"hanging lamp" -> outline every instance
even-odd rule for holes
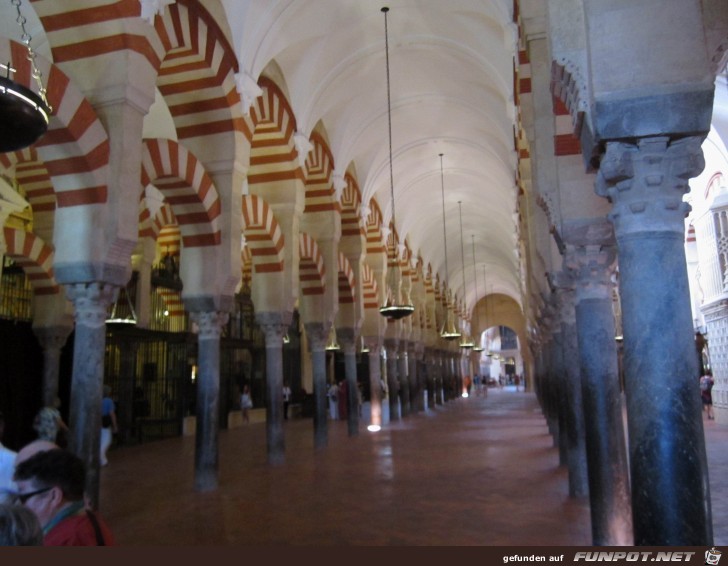
[[[486,302],[486,311],[485,315],[486,321],[486,326],[488,323],[488,311],[489,313],[488,300],[487,281],[485,264],[483,266],[484,280],[484,285],[486,290],[485,294]],[[493,357],[493,353],[488,346],[487,357]],[[488,327],[486,327],[486,342],[488,339],[488,335],[487,333]]]
[[[480,328],[479,327],[479,313],[477,307],[477,299],[479,295],[478,291],[478,287],[477,272],[475,260],[475,252],[474,235],[471,235],[472,243],[472,250],[473,268],[475,288],[476,303],[474,309],[474,319],[478,321],[475,325],[476,329]],[[479,332],[478,336],[478,340],[474,342],[473,351],[477,352],[481,352],[485,349],[482,346],[482,336]]]
[[[11,74],[16,72],[11,63],[0,64],[0,68],[5,69],[5,76],[0,76],[0,122],[3,126],[3,134],[0,138],[0,153],[16,151],[28,147],[34,143],[47,132],[50,116],[52,109],[46,98],[46,90],[42,81],[42,73],[36,65],[36,55],[31,46],[32,37],[25,28],[26,20],[20,9],[21,0],[11,0],[17,11],[16,21],[22,30],[22,41],[27,47],[27,58],[30,62],[32,67],[32,78],[36,81],[38,88],[38,93],[34,92],[29,88],[20,84],[11,78]]]
[[[395,243],[392,248],[392,256],[389,260],[384,304],[379,309],[380,314],[389,319],[398,320],[414,313],[414,305],[407,300],[401,300],[400,289],[399,267],[393,269],[398,263]],[[391,99],[389,53],[387,15],[389,7],[382,7],[381,10],[384,14],[385,32],[385,45],[387,92],[388,121],[389,157],[390,189],[391,193],[392,218],[391,222],[394,242],[394,229],[396,228],[395,213],[394,183],[393,178]]]
[[[137,317],[127,286],[120,288],[118,298],[114,303],[108,318],[104,321],[107,326],[119,328],[129,326],[133,326],[137,324]],[[120,301],[123,304],[120,310],[119,308]],[[121,310],[125,312],[117,312]]]
[[[458,201],[459,211],[459,215],[461,238],[461,256],[463,272],[463,286],[465,289],[465,264],[462,217],[462,201]],[[474,344],[469,332],[464,327],[459,345],[460,349],[469,350],[473,348]],[[463,314],[463,322],[465,320],[466,307],[462,308]],[[465,295],[465,290],[462,294]]]
[[[440,160],[442,199],[443,223],[443,238],[445,255],[445,304],[446,314],[444,323],[440,331],[440,336],[446,340],[450,341],[459,338],[461,335],[454,323],[452,309],[452,301],[451,294],[448,282],[448,276],[447,243],[445,217],[444,179],[443,164],[443,153],[439,154]]]

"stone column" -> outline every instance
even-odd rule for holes
[[[198,325],[198,362],[199,370],[197,380],[195,455],[195,471],[194,486],[196,492],[207,492],[218,488],[218,471],[219,467],[218,454],[220,367],[220,337],[222,328],[228,321],[228,313],[214,311],[212,312],[191,312],[190,317]]]
[[[612,298],[611,276],[614,270],[615,248],[589,244],[572,250],[566,255],[576,277],[576,311],[584,413],[590,417],[585,420],[592,535],[592,544],[596,546],[633,546],[629,477],[623,420],[623,411],[619,379]]]
[[[399,391],[398,364],[398,339],[386,339],[385,345],[387,356],[387,382],[389,398],[389,407],[390,421],[398,420],[400,416]]]
[[[671,141],[666,137],[643,138],[635,144],[608,141],[597,180],[597,193],[609,199],[614,204],[610,217],[614,225],[619,254],[620,288],[624,342],[624,366],[629,434],[629,449],[635,546],[711,546],[713,537],[701,404],[696,385],[697,371],[684,244],[684,219],[689,207],[681,198],[688,189],[688,180],[704,168],[700,137],[692,137]]]
[[[283,425],[283,401],[282,397],[283,377],[282,345],[284,336],[290,324],[292,314],[285,312],[258,312],[256,316],[256,321],[265,334],[266,352],[266,410],[267,444],[268,462],[272,465],[279,465],[285,463],[285,443]]]
[[[356,350],[356,342],[357,338],[353,328],[342,328],[337,333],[340,344],[344,354],[345,373],[347,388],[347,428],[349,437],[358,436],[359,430],[358,388],[357,377]]]
[[[409,342],[408,357],[407,355],[410,392],[410,408],[412,412],[420,412],[422,409],[422,395],[419,376],[419,372],[417,371],[418,359],[421,357],[417,350],[417,346],[415,342]]]
[[[403,418],[408,416],[411,410],[410,399],[410,388],[411,388],[409,372],[408,354],[407,347],[410,341],[401,340],[398,355],[398,374],[399,396],[401,411],[401,415]]]
[[[574,281],[568,272],[561,270],[554,279],[558,289],[560,323],[562,338],[562,368],[564,383],[564,408],[566,428],[566,436],[567,464],[569,472],[569,492],[571,497],[586,497],[589,493],[587,466],[584,413],[582,395],[579,355],[576,326]]]
[[[327,372],[325,347],[327,342],[330,326],[320,322],[304,323],[312,362],[312,370],[314,405],[313,423],[314,427],[314,448],[325,448],[328,444],[328,433],[327,424],[328,420],[327,407]]]
[[[108,308],[117,299],[119,287],[98,282],[86,284],[82,283],[65,285],[66,295],[74,306],[75,325],[73,369],[70,406],[69,429],[69,449],[84,461],[86,468],[86,495],[92,509],[98,509],[100,481],[99,470],[102,388],[104,376],[104,361],[106,330],[105,323]]]
[[[566,415],[566,381],[563,361],[563,333],[557,318],[554,322],[554,327],[551,334],[550,351],[549,386],[555,418],[556,432],[555,438],[559,451],[559,465],[568,467],[568,435]]]
[[[53,406],[54,402],[58,395],[58,391],[59,369],[61,350],[72,330],[72,327],[58,326],[52,327],[38,327],[33,330],[43,350],[43,402],[44,406]]]
[[[369,361],[368,359],[370,386],[370,414],[371,412],[370,422],[368,426],[370,430],[379,430],[382,425],[382,408],[381,406],[382,400],[380,358],[380,347],[378,341],[367,341],[368,353]]]

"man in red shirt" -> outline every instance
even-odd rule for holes
[[[43,542],[44,546],[109,546],[114,545],[113,535],[103,520],[98,514],[87,509],[84,502],[85,468],[83,461],[68,451],[60,449],[53,449],[42,451],[17,464],[14,477],[18,489],[17,500],[36,514],[43,529],[44,538]]]

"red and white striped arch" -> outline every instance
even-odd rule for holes
[[[379,309],[379,304],[377,283],[372,269],[364,263],[361,270],[362,286],[364,309]]]
[[[196,0],[178,0],[165,10],[163,16],[155,18],[155,28],[164,51],[159,55],[162,59],[158,72],[157,86],[164,97],[176,126],[177,135],[180,140],[229,132],[239,132],[249,139],[251,132],[242,115],[239,95],[236,88],[235,75],[238,69],[237,58],[224,33],[211,16]]]
[[[383,219],[382,213],[376,200],[372,199],[370,202],[370,211],[366,220],[366,248],[368,254],[384,253],[386,250],[383,240],[383,236],[381,228]]]
[[[296,121],[289,104],[279,87],[272,80],[262,76],[258,82],[263,92],[251,107],[250,114],[254,129],[251,141],[251,155],[248,176],[249,185],[261,184],[298,179],[303,181],[303,173],[298,163],[298,154],[294,141],[294,134],[296,130]]]
[[[346,186],[343,191],[340,202],[341,204],[341,219],[342,237],[349,236],[359,236],[364,234],[364,226],[360,219],[361,201],[361,193],[357,181],[352,175],[347,172],[345,176]]]
[[[302,295],[306,296],[315,295],[322,295],[325,291],[325,277],[326,271],[323,257],[316,241],[306,233],[300,232],[299,237],[299,275]]]
[[[284,268],[284,238],[278,222],[270,208],[264,200],[256,195],[245,195],[242,200],[243,216],[243,232],[248,246],[252,255],[255,273],[267,273],[282,272]]]
[[[153,218],[149,209],[146,205],[143,199],[140,201],[139,224],[139,239],[150,237],[156,241],[163,227],[172,225],[177,227],[177,221],[171,208],[168,203],[164,202]],[[177,228],[177,235],[179,239],[179,231]],[[176,245],[179,246],[179,241]]]
[[[48,102],[53,108],[48,131],[34,146],[45,168],[55,190],[56,206],[60,208],[105,203],[109,194],[106,183],[110,151],[108,137],[92,106],[59,68],[38,56],[36,60],[46,82]],[[26,59],[27,49],[22,44],[0,37],[0,61],[11,61],[17,70],[13,79],[24,85],[34,85],[31,75],[31,67]],[[8,166],[25,160],[23,154],[5,158],[1,165]]]
[[[40,239],[31,232],[5,227],[3,233],[6,245],[6,254],[14,260],[24,271],[26,276],[30,282],[35,295],[51,295],[59,293],[60,289],[54,278],[53,271],[53,250]]]
[[[250,249],[247,244],[243,246],[241,253],[242,278],[243,288],[251,289],[252,279],[253,260],[252,255]]]
[[[219,220],[221,209],[220,199],[212,180],[205,171],[201,163],[183,146],[172,140],[166,139],[146,139],[144,143],[142,161],[141,184],[143,188],[152,183],[162,193],[173,211],[181,232],[183,245],[187,247],[204,247],[218,245],[221,239]]]
[[[47,169],[39,157],[35,147],[30,147],[14,152],[0,154],[0,166],[22,186],[26,193],[26,198],[33,210],[34,215],[54,212],[56,208],[56,201],[54,189]]]
[[[313,146],[307,156],[305,164],[305,203],[304,212],[340,211],[341,207],[335,196],[332,178],[334,167],[334,160],[328,144],[321,134],[314,132],[309,139]]]
[[[355,287],[356,283],[354,273],[348,258],[341,252],[338,253],[338,291],[339,303],[342,304],[354,303],[355,291]]]
[[[179,256],[181,247],[180,243],[181,235],[178,226],[171,224],[166,224],[160,230],[157,239],[157,246],[160,251],[165,254],[169,253],[170,255]]]
[[[171,319],[183,319],[185,314],[184,304],[181,297],[181,293],[178,290],[170,289],[163,287],[154,287],[154,291],[163,299],[166,309],[168,312],[167,316]]]

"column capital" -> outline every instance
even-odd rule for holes
[[[337,338],[341,348],[345,355],[351,355],[356,353],[356,344],[357,336],[354,328],[347,327],[337,329]]]
[[[612,278],[615,268],[616,248],[612,246],[588,245],[586,246],[567,246],[565,258],[565,263],[573,273],[576,283],[576,302],[589,299],[601,299],[610,300],[613,286]]]
[[[606,151],[602,159],[596,182],[596,193],[610,200],[613,205],[609,218],[614,224],[617,237],[644,232],[677,232],[682,234],[684,230],[684,219],[691,207],[681,199],[689,189],[688,180],[703,171],[705,163],[701,147],[702,138],[697,136],[673,140],[665,135],[640,139],[635,143],[607,142]]]
[[[93,328],[99,328],[104,326],[109,306],[118,298],[119,286],[101,282],[93,282],[91,283],[77,283],[64,285],[67,298],[74,304],[74,316],[76,323]]]
[[[197,311],[189,313],[191,320],[197,325],[199,330],[198,335],[198,340],[203,340],[220,339],[222,328],[228,321],[230,313],[217,311]]]
[[[60,350],[66,343],[68,337],[73,329],[71,326],[53,326],[51,327],[34,327],[33,332],[42,348],[47,349],[56,349]]]
[[[325,349],[331,325],[323,322],[310,322],[304,323],[304,327],[308,341],[310,352],[323,352]]]
[[[265,334],[266,342],[266,347],[277,344],[282,346],[283,337],[291,323],[292,317],[292,312],[279,312],[272,311],[268,312],[257,312],[255,316],[257,323]]]

